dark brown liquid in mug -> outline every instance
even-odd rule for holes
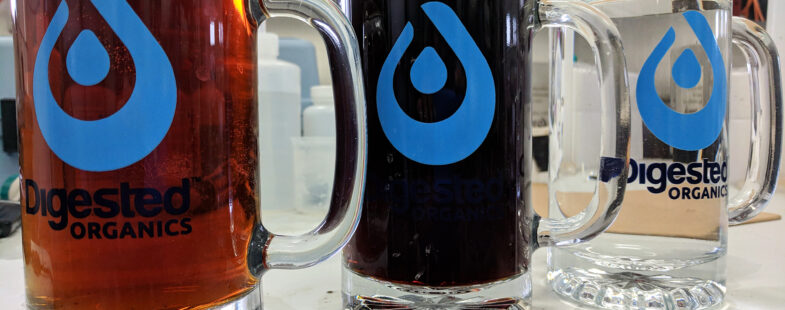
[[[257,279],[249,270],[246,259],[252,230],[258,222],[256,70],[255,24],[249,20],[243,1],[223,0],[127,0],[129,4],[166,53],[176,78],[177,106],[171,127],[160,145],[145,158],[127,167],[107,172],[88,172],[70,166],[53,153],[42,135],[34,107],[33,78],[37,52],[61,0],[16,1],[16,30],[19,112],[23,206],[23,239],[28,306],[35,309],[181,309],[219,304],[246,293],[256,285]],[[136,68],[127,48],[88,0],[66,0],[69,10],[68,22],[56,43],[49,64],[49,80],[54,98],[67,114],[82,120],[102,119],[116,112],[126,103],[136,84]],[[107,77],[95,86],[83,86],[73,82],[66,69],[66,54],[83,29],[91,29],[109,54],[111,67]],[[91,204],[76,206],[72,212],[64,211],[63,193],[75,193],[80,202],[90,198]],[[173,215],[164,208],[168,197],[172,211],[187,209],[184,213]],[[134,206],[141,199],[151,200],[141,210]],[[40,193],[52,194],[46,207]],[[147,189],[147,196],[137,196],[139,189]],[[95,192],[106,188],[100,200]],[[145,126],[145,118],[140,118],[138,126]],[[156,201],[154,191],[160,194],[161,201]]]
[[[408,22],[414,27],[413,41],[397,65],[393,80],[397,101],[410,118],[427,123],[439,122],[451,116],[460,106],[467,87],[465,71],[455,53],[420,7],[429,0],[351,0],[345,9],[360,39],[368,108],[369,155],[364,209],[359,227],[344,252],[348,267],[356,273],[385,281],[414,285],[437,286],[460,286],[487,283],[519,275],[527,270],[531,250],[532,214],[529,195],[530,129],[529,87],[530,37],[533,14],[532,1],[492,0],[470,0],[442,1],[454,11],[468,31],[489,64],[494,79],[496,100],[492,127],[482,145],[470,156],[453,164],[435,166],[418,163],[406,157],[391,144],[381,126],[377,106],[377,83],[386,57]],[[433,47],[445,64],[448,72],[446,86],[432,95],[421,94],[412,85],[409,73],[417,56],[428,46]],[[547,78],[546,73],[534,73],[541,78]]]

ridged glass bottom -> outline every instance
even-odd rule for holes
[[[564,270],[553,270],[548,273],[548,280],[553,290],[562,297],[573,302],[605,309],[624,310],[692,310],[709,309],[722,305],[725,292],[725,288],[723,284],[712,281],[692,278],[675,278],[663,275],[655,276],[647,276],[632,272],[615,273],[611,274],[597,269],[586,270],[574,268],[568,268]]]
[[[506,280],[482,285],[455,287],[428,287],[405,285],[377,280],[353,272],[344,267],[343,272],[343,293],[344,309],[358,310],[385,309],[403,310],[407,309],[430,310],[476,310],[480,309],[513,310],[531,310],[531,281],[530,272]]]
[[[589,242],[571,247],[548,248],[549,284],[554,291],[564,299],[581,305],[614,310],[699,310],[716,308],[722,305],[725,295],[726,271],[726,244],[721,236],[716,239],[695,239],[687,238],[606,233]]]

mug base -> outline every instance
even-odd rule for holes
[[[213,306],[208,309],[212,310],[263,310],[262,301],[262,295],[261,284],[258,285],[245,294],[237,298],[220,305]]]
[[[550,270],[547,277],[552,290],[564,300],[583,306],[590,306],[595,308],[620,310],[633,309],[670,310],[694,310],[713,309],[722,305],[724,300],[725,288],[723,284],[709,280],[693,278],[685,278],[662,275],[645,275],[633,272],[607,273],[596,268],[590,269],[571,268]]]
[[[358,274],[343,267],[343,299],[344,309],[351,310],[384,309],[462,310],[476,309],[527,310],[531,309],[531,277],[529,272],[500,281],[481,285],[449,287],[432,287],[408,285],[383,281]]]

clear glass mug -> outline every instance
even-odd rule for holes
[[[614,25],[605,15],[578,1],[493,0],[489,1],[351,0],[341,2],[357,33],[362,33],[361,50],[368,104],[369,162],[363,215],[356,234],[344,250],[343,290],[345,307],[352,309],[528,309],[531,304],[531,254],[540,247],[568,245],[585,241],[602,232],[614,219],[624,192],[628,144],[629,100],[621,45]],[[543,27],[570,26],[586,36],[596,51],[600,72],[603,128],[601,153],[604,174],[595,184],[599,192],[584,218],[576,221],[548,220],[537,217],[531,205],[532,138],[531,109],[531,78],[546,78],[543,72],[531,72],[531,47],[534,33]]]
[[[608,232],[587,243],[568,248],[549,249],[549,283],[560,296],[578,303],[612,309],[702,309],[721,304],[725,293],[725,260],[728,226],[746,221],[761,212],[775,190],[781,151],[782,131],[782,104],[778,55],[774,44],[762,28],[748,20],[732,17],[731,1],[606,0],[585,1],[610,16],[619,28],[624,45],[633,100],[630,168],[627,191],[620,215]],[[591,135],[590,127],[569,128],[572,124],[565,122],[552,138],[550,177],[554,181],[550,193],[549,216],[554,219],[569,218],[580,212],[581,202],[591,198],[588,179],[596,175],[597,167],[586,163],[581,154],[592,141],[575,137]],[[729,159],[730,150],[728,125],[731,44],[740,46],[751,70],[752,107],[751,156],[745,182],[738,194],[729,191],[729,166],[746,164],[737,159]],[[582,71],[572,55],[558,57],[561,73]],[[557,118],[587,118],[568,104],[553,111]],[[586,94],[578,106],[592,101],[592,94]]]
[[[334,3],[323,0],[288,1],[177,0],[26,0],[13,2],[21,156],[23,229],[27,306],[32,309],[184,309],[222,307],[237,309],[261,309],[259,279],[266,270],[303,268],[317,263],[337,252],[348,241],[359,219],[365,164],[365,109],[357,42],[348,22]],[[295,17],[308,23],[322,32],[331,55],[338,106],[336,181],[329,214],[319,228],[300,236],[277,236],[262,226],[258,210],[259,184],[256,29],[261,22],[271,16]]]

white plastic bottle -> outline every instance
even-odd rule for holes
[[[333,137],[336,135],[335,112],[333,90],[331,86],[325,85],[311,87],[311,98],[314,105],[307,107],[303,113],[303,135],[307,137]]]
[[[266,209],[283,209],[293,206],[294,193],[293,188],[294,184],[293,177],[294,171],[292,138],[301,137],[301,97],[300,68],[293,64],[278,60],[279,49],[278,36],[271,33],[261,32],[258,39],[259,112],[259,127],[261,140],[259,140],[261,169],[261,195],[262,207]]]
[[[311,90],[312,105],[305,109],[303,113],[303,127],[304,137],[297,140],[295,152],[296,161],[295,166],[296,199],[298,209],[304,213],[319,212],[324,213],[328,209],[333,185],[335,156],[336,130],[334,101],[332,86],[313,86]]]

